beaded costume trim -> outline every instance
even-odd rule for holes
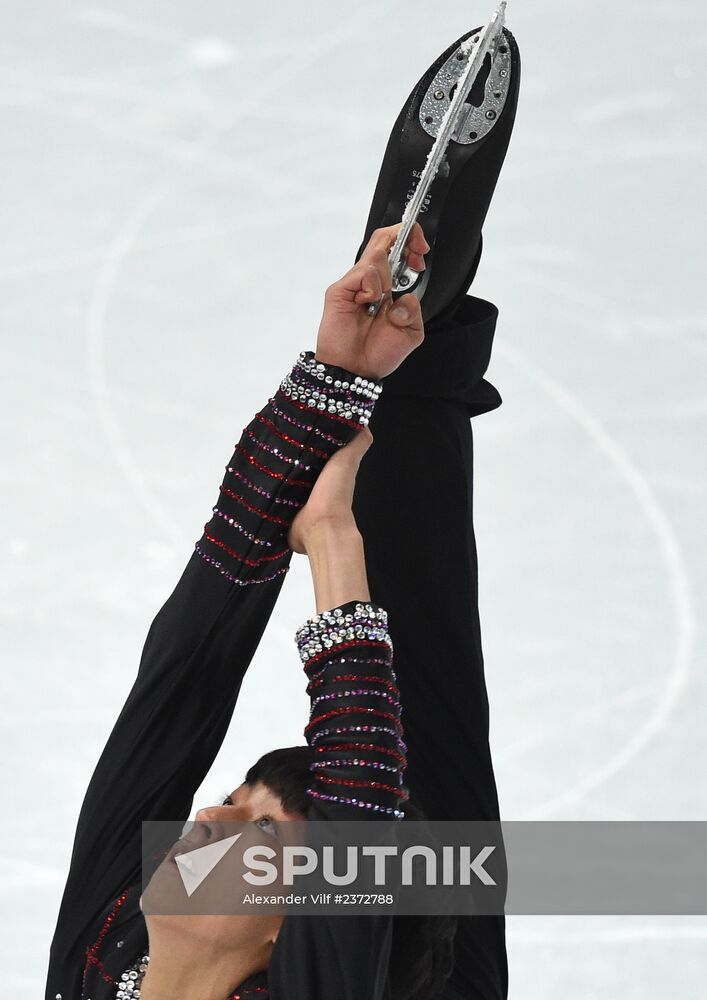
[[[281,382],[280,389],[283,394],[307,407],[323,411],[354,424],[368,425],[376,401],[382,390],[382,384],[372,380],[340,370],[316,360],[313,351],[301,352],[293,369]]]
[[[317,361],[312,351],[301,352],[289,373],[284,377],[276,394],[243,430],[219,489],[220,495],[202,536],[195,544],[196,554],[232,583],[242,586],[273,581],[288,571],[291,555],[286,534],[296,514],[305,504],[319,472],[332,454],[347,443],[362,426],[367,425],[382,389],[381,384],[336,366]],[[263,555],[263,547],[271,550],[273,554]]]
[[[141,993],[141,985],[149,964],[149,954],[145,954],[137,961],[126,968],[121,977],[116,994],[116,1000],[139,1000]],[[247,997],[258,997],[262,1000],[267,1000],[270,994],[267,987],[248,985],[249,979],[228,996],[225,1000],[243,1000]]]
[[[309,679],[308,692],[312,697],[309,722],[305,728],[305,736],[318,755],[311,767],[313,782],[307,793],[313,798],[399,818],[405,815],[399,807],[408,796],[402,782],[406,748],[402,740],[401,707],[392,666],[393,645],[388,632],[388,612],[374,603],[353,601],[308,619],[295,633],[295,642]],[[352,675],[350,663],[366,664],[367,671]],[[366,685],[351,687],[352,680]],[[346,651],[350,649],[357,655],[348,657]],[[381,781],[381,772],[385,772],[387,780]],[[348,742],[340,742],[343,733]],[[323,725],[330,721],[341,724]]]

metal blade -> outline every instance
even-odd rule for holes
[[[389,253],[389,262],[392,274],[393,291],[401,291],[418,279],[418,273],[408,268],[402,254],[413,226],[417,220],[430,188],[443,161],[447,148],[460,121],[466,114],[465,102],[487,55],[493,47],[504,25],[506,4],[504,0],[499,5],[485,27],[462,43],[461,50],[468,55],[468,63],[460,78],[453,98],[440,126],[437,137],[429,153],[417,186],[405,209],[397,238]],[[373,303],[367,307],[370,314],[375,314],[378,310],[380,303]]]

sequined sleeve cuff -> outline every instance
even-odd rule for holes
[[[406,762],[398,687],[392,665],[393,646],[388,631],[386,610],[373,602],[352,601],[307,620],[296,632],[296,643],[309,681],[307,689],[311,701],[310,718],[303,734],[316,753],[312,768],[313,777],[308,793],[313,799],[349,808],[353,816],[378,814],[401,818],[407,793],[403,786],[403,774]]]
[[[358,426],[368,424],[376,401],[382,390],[381,383],[354,374],[342,368],[317,361],[312,351],[301,352],[292,370],[281,382],[280,390],[288,399],[309,409],[327,413],[332,418]]]
[[[298,510],[303,507],[319,474],[328,459],[368,423],[382,388],[381,384],[351,372],[316,360],[312,351],[302,352],[268,403],[244,429],[226,470],[212,514],[195,546],[197,555],[232,583],[245,585],[269,582],[287,572],[292,554],[287,542],[287,531]]]

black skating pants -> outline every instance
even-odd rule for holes
[[[481,377],[488,361],[496,314],[489,304],[469,297],[458,314],[460,324],[429,331],[413,365],[406,363],[385,387],[369,425],[375,440],[360,466],[353,509],[364,540],[371,595],[388,610],[400,688],[408,756],[406,779],[412,797],[431,820],[498,820],[499,808],[489,745],[489,715],[479,621],[477,556],[473,524],[473,447],[470,415],[495,407],[501,398]],[[503,916],[460,917],[455,943],[455,970],[442,996],[447,1000],[496,1000],[507,996],[508,980]]]

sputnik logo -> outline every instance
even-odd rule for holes
[[[174,860],[189,898],[225,855],[242,835],[242,832],[229,837],[182,854],[175,855]]]

